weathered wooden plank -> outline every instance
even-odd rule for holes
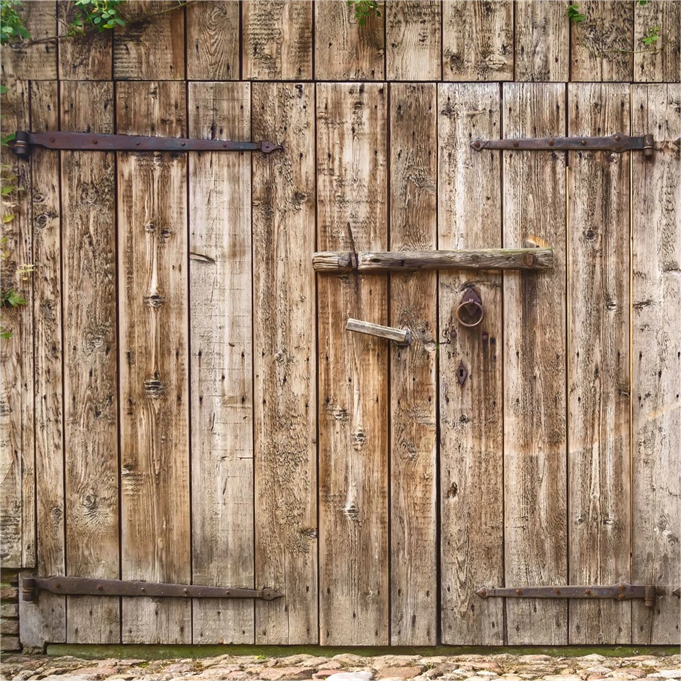
[[[453,81],[496,81],[513,80],[514,75],[513,32],[513,3],[509,0],[459,0],[442,2],[443,79]]]
[[[23,189],[3,198],[8,204],[2,206],[3,218],[15,215],[12,220],[2,224],[3,254],[1,273],[3,291],[15,288],[28,303],[15,309],[2,308],[0,331],[11,336],[0,339],[0,359],[2,366],[2,387],[0,394],[0,550],[3,567],[33,567],[35,563],[35,494],[33,351],[33,276],[21,275],[22,266],[34,263],[31,221],[31,172],[29,163],[17,159],[6,147],[1,147],[2,166],[8,166],[16,177],[15,187]],[[2,137],[30,127],[29,82],[19,80],[7,81],[2,79],[8,90],[2,95],[0,124]]]
[[[31,41],[24,40],[8,43],[1,48],[1,58],[0,70],[4,84],[13,79],[38,80],[57,80],[57,41],[48,39],[57,37],[57,12],[55,0],[26,1],[17,9],[31,35]]]
[[[183,154],[118,152],[118,195],[119,342],[121,474],[121,577],[125,579],[183,583],[191,577],[189,482],[188,327],[186,179],[187,157]],[[184,83],[153,82],[117,84],[117,132],[124,134],[151,134],[186,137]],[[177,599],[152,600],[132,598],[122,600],[122,635],[124,643],[191,643],[191,602]]]
[[[318,643],[317,466],[317,400],[315,346],[315,278],[310,262],[315,246],[315,160],[314,86],[301,84],[256,83],[252,85],[253,138],[285,141],[284,150],[268,156],[254,154],[253,163],[254,361],[256,586],[268,586],[286,594],[283,599],[256,602],[256,643]]]
[[[312,17],[313,3],[308,0],[246,0],[242,5],[243,10],[242,61],[244,79],[261,80],[312,79]]]
[[[189,157],[191,406],[192,440],[192,574],[194,584],[254,588],[253,481],[252,303],[251,278],[251,153],[197,152]],[[250,85],[246,83],[189,83],[189,136],[250,141],[251,129]],[[193,643],[254,643],[254,603],[248,600],[195,600],[193,606]]]
[[[565,246],[566,202],[565,191],[566,161],[564,153],[528,151],[504,151],[503,156],[503,201],[504,247],[520,247],[530,235],[552,244],[554,251],[554,268],[550,271],[503,274],[504,359],[504,423],[505,583],[509,586],[561,585],[567,582],[566,397],[566,260]],[[564,135],[565,131],[565,86],[558,84],[504,84],[503,137]],[[567,643],[567,603],[563,601],[540,601],[534,598],[506,601],[508,645],[540,644],[558,645]]]
[[[390,324],[410,330],[412,344],[407,348],[394,347],[390,350],[391,402],[391,608],[391,645],[434,645],[437,641],[438,626],[437,617],[437,413],[437,276],[435,272],[391,273],[390,282]],[[435,85],[391,84],[390,89],[390,248],[394,251],[437,248],[437,91]]]
[[[320,511],[320,623],[322,645],[384,645],[388,643],[389,580],[388,565],[388,349],[382,340],[342,332],[344,320],[351,316],[382,324],[387,324],[387,275],[347,275],[318,279],[318,315]],[[318,243],[321,248],[385,248],[387,244],[387,95],[384,84],[317,84],[317,199],[319,234]]]
[[[569,584],[613,584],[630,581],[631,488],[630,483],[629,245],[629,192],[630,155],[591,151],[569,152],[569,205],[568,252],[570,262],[568,308],[568,480],[570,519],[568,528],[570,549]],[[568,91],[568,134],[589,136],[629,133],[629,86],[625,84],[570,84]],[[569,601],[570,644],[622,644],[631,642],[631,605],[611,600]]]
[[[60,202],[59,182],[60,160],[58,151],[35,149],[31,157],[31,184],[33,251],[34,262],[38,265],[33,276],[34,285],[35,409],[36,494],[37,498],[37,570],[39,574],[54,575],[65,574],[65,529],[63,424],[62,301]],[[37,81],[31,83],[31,130],[38,131],[59,129],[58,91],[56,82]],[[43,641],[65,642],[65,598],[47,593],[35,609]]]
[[[379,0],[378,7],[379,16],[373,14],[367,18],[364,26],[360,26],[355,16],[355,9],[348,5],[347,0],[325,0],[321,2],[315,2],[315,34],[314,39],[315,61],[315,80],[383,80],[385,71],[385,9],[383,0]]]
[[[144,2],[126,3],[125,14],[126,25],[115,30],[114,41],[113,68],[115,80],[183,80],[185,76],[185,10],[171,0],[148,0]]]
[[[387,0],[385,5],[386,19],[386,79],[417,81],[440,80],[442,71],[441,64],[441,23],[442,3],[438,0]]]
[[[228,80],[238,80],[240,71],[240,56],[239,52],[240,8],[239,3],[232,0],[212,0],[191,3],[186,9],[186,28],[187,54],[186,67],[188,80],[207,80],[211,81]]]
[[[481,586],[503,583],[503,448],[502,313],[501,273],[485,272],[441,272],[439,277],[440,413],[441,587],[442,641],[449,644],[503,645],[503,600],[482,600],[473,593]],[[438,189],[439,205],[438,248],[500,246],[502,241],[500,174],[501,154],[497,151],[481,154],[470,147],[471,138],[500,138],[501,105],[499,84],[449,84],[440,86],[438,109],[439,157]],[[483,300],[485,318],[479,327],[467,330],[457,324],[454,313],[467,289],[474,285]],[[463,361],[469,378],[460,386],[458,372]]]
[[[58,51],[59,59],[59,80],[112,80],[112,66],[113,32],[107,31],[90,30],[86,36],[78,36],[74,38],[62,38],[59,43]],[[69,26],[75,17],[75,4],[73,0],[59,0],[57,4],[59,36],[64,36],[69,34]]]
[[[634,3],[629,0],[611,0],[604,2],[597,0],[582,0],[579,4],[579,11],[586,16],[582,22],[571,22],[571,80],[592,82],[609,81],[633,81],[634,19]]]
[[[515,81],[569,81],[569,48],[570,31],[565,2],[557,0],[525,0],[515,3]]]
[[[65,508],[67,575],[115,579],[119,577],[119,501],[116,290],[115,225],[115,152],[64,151],[61,159],[63,274],[64,393],[65,465],[66,497]],[[113,84],[109,82],[65,82],[60,85],[61,130],[114,133]],[[78,596],[67,598],[67,641],[75,643],[120,643],[120,604],[118,599]]]
[[[652,0],[644,5],[636,4],[634,10],[634,80],[638,82],[679,82],[681,75],[679,64],[681,60],[681,4],[676,0]],[[642,43],[641,39],[647,36],[650,28],[659,28],[659,40],[649,47]]]
[[[633,644],[677,644],[679,640],[680,600],[669,592],[679,586],[679,538],[681,534],[679,507],[681,488],[678,472],[681,465],[681,418],[679,380],[681,373],[681,290],[679,274],[681,267],[681,242],[679,192],[681,183],[678,142],[670,143],[681,135],[681,88],[677,85],[651,85],[632,87],[632,134],[653,133],[659,141],[653,160],[634,155],[632,176],[633,264],[633,534],[632,579],[637,583],[658,585],[666,591],[652,610],[637,602],[633,604]]]

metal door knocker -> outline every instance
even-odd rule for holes
[[[481,298],[473,288],[466,289],[466,291],[459,305],[455,311],[456,320],[463,326],[470,328],[478,326],[482,321],[484,317],[484,311]],[[462,316],[464,309],[468,318],[466,321]]]

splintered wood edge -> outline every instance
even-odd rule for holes
[[[386,339],[399,345],[409,345],[411,341],[411,333],[409,329],[401,329],[375,324],[357,319],[349,318],[346,324],[346,330],[365,334]]]

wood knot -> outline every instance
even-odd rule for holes
[[[151,294],[144,296],[144,301],[147,306],[154,308],[158,308],[162,306],[165,301],[165,297],[159,294],[155,293],[156,294]]]
[[[160,380],[157,373],[153,378],[148,379],[144,381],[144,387],[148,397],[156,399],[162,397],[165,392],[166,387]]]

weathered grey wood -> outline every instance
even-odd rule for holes
[[[389,618],[388,521],[388,349],[384,342],[338,332],[338,320],[354,315],[387,324],[387,275],[349,275],[318,278],[319,447],[320,597],[320,642],[325,645],[387,645]],[[321,248],[350,248],[351,238],[357,248],[385,248],[387,244],[387,93],[383,84],[317,84],[317,173],[318,243]]]
[[[437,545],[437,276],[436,272],[391,273],[390,284],[390,317],[392,325],[410,329],[412,340],[410,349],[390,348],[391,406],[391,505],[391,640],[391,645],[434,645],[437,641],[438,624]],[[437,246],[437,90],[434,84],[390,84],[390,247],[397,251],[406,248],[433,249]]]
[[[383,80],[385,69],[385,9],[383,0],[378,1],[378,10],[382,16],[370,16],[363,27],[359,25],[353,7],[349,7],[347,0],[325,0],[315,3],[315,34],[314,39],[315,61],[315,71],[314,76],[316,80]]]
[[[256,602],[256,643],[305,644],[318,643],[317,414],[315,307],[315,276],[309,261],[315,246],[315,155],[314,88],[308,84],[255,83],[252,87],[253,138],[285,141],[284,152],[269,155],[253,154],[254,357],[254,389],[256,516],[256,587],[268,586],[286,594],[283,599]]]
[[[495,81],[514,80],[513,30],[513,2],[509,0],[486,0],[482,3],[478,0],[445,0],[442,5],[443,81]]]
[[[578,3],[579,11],[587,17],[581,22],[571,22],[571,69],[570,80],[575,81],[633,81],[634,49],[638,49],[634,39],[634,3],[629,0],[609,0],[605,2],[598,0],[583,0]]]
[[[192,152],[189,156],[190,292],[192,503],[192,575],[194,584],[254,588],[252,326],[251,253],[251,153]],[[200,139],[223,138],[248,141],[251,136],[250,84],[246,83],[189,83],[189,136]],[[250,600],[222,599],[193,601],[193,643],[254,643],[254,604]]]
[[[504,419],[505,583],[514,586],[558,585],[567,583],[566,340],[566,258],[565,247],[566,202],[565,189],[566,163],[565,153],[526,151],[503,151],[503,204],[504,246],[519,247],[532,234],[554,246],[554,269],[540,272],[505,273],[503,281],[504,357]],[[504,84],[503,137],[565,135],[565,87],[560,84]],[[506,603],[508,645],[558,645],[567,643],[567,601],[512,600]]]
[[[313,268],[319,272],[346,272],[356,270],[360,272],[375,272],[392,271],[465,269],[478,270],[532,270],[551,269],[553,265],[553,250],[549,248],[483,249],[470,249],[419,251],[382,251],[353,253],[344,251],[336,252],[318,252],[313,255]]]
[[[681,59],[681,4],[676,0],[653,0],[643,5],[636,4],[634,8],[634,81],[639,82],[678,82],[681,78],[681,70],[679,66]],[[649,47],[640,42],[651,27],[658,27],[660,38],[656,43]]]
[[[312,19],[313,3],[308,0],[245,0],[242,4],[242,65],[244,79],[262,80],[312,79]]]
[[[119,504],[116,272],[115,221],[115,152],[63,151],[61,155],[61,170],[64,364],[64,436],[66,556],[67,575],[115,579],[119,577]],[[114,88],[111,82],[84,82],[64,81],[60,90],[61,130],[114,133]],[[67,600],[67,643],[120,643],[120,602],[116,599],[71,595]]]
[[[503,645],[504,641],[504,609],[502,600],[483,600],[475,595],[476,586],[503,583],[503,429],[502,284],[501,273],[479,271],[439,273],[439,391],[441,540],[440,553],[442,641],[447,644]],[[439,205],[438,248],[485,247],[502,244],[500,173],[501,153],[493,150],[486,159],[469,146],[472,136],[499,137],[501,121],[500,89],[497,84],[442,84],[439,89],[438,112],[439,151],[438,192]],[[455,319],[455,311],[468,287],[474,285],[480,293],[485,312],[484,322],[475,329],[462,329]],[[462,387],[459,382],[458,369],[462,361],[470,374]]]
[[[651,610],[640,603],[633,603],[633,644],[676,644],[679,639],[680,600],[669,592],[679,586],[681,520],[679,515],[681,452],[681,407],[679,398],[681,369],[681,291],[681,242],[679,192],[681,184],[678,142],[669,144],[681,136],[681,88],[677,85],[632,86],[632,134],[654,131],[659,140],[653,160],[634,155],[632,160],[633,290],[633,452],[633,528],[632,581],[655,584],[666,590]]]
[[[147,0],[143,2],[126,3],[125,7],[126,25],[115,30],[114,41],[113,67],[115,80],[183,80],[185,76],[185,11],[172,0]],[[156,14],[146,20],[140,21],[141,17]]]
[[[186,7],[186,28],[187,50],[186,68],[188,80],[207,80],[211,81],[239,79],[240,61],[239,47],[240,39],[240,4],[232,0],[210,0],[194,2]]]
[[[569,176],[568,251],[570,258],[568,324],[568,448],[570,584],[613,584],[630,581],[631,486],[630,479],[629,246],[630,155],[579,151],[568,153]],[[618,132],[629,134],[629,84],[571,84],[568,89],[569,135],[609,135]],[[631,604],[610,600],[569,601],[569,644],[625,644],[631,641]]]
[[[117,152],[118,178],[117,182],[119,335],[121,478],[121,578],[174,583],[188,582],[191,577],[189,462],[187,239],[187,154]],[[118,83],[117,88],[117,131],[122,134],[186,136],[185,84],[170,82]],[[191,643],[191,601],[165,598],[162,602],[141,598],[123,598],[122,603],[122,643]]]
[[[566,5],[562,0],[524,0],[515,3],[515,81],[569,81],[570,29]]]
[[[411,342],[411,333],[409,329],[400,329],[355,319],[349,318],[346,324],[346,330],[360,333],[386,339],[399,345],[408,346]]]
[[[441,80],[441,52],[442,48],[441,35],[441,0],[387,0],[385,4],[386,20],[385,26],[386,36],[386,79],[416,81]]]

